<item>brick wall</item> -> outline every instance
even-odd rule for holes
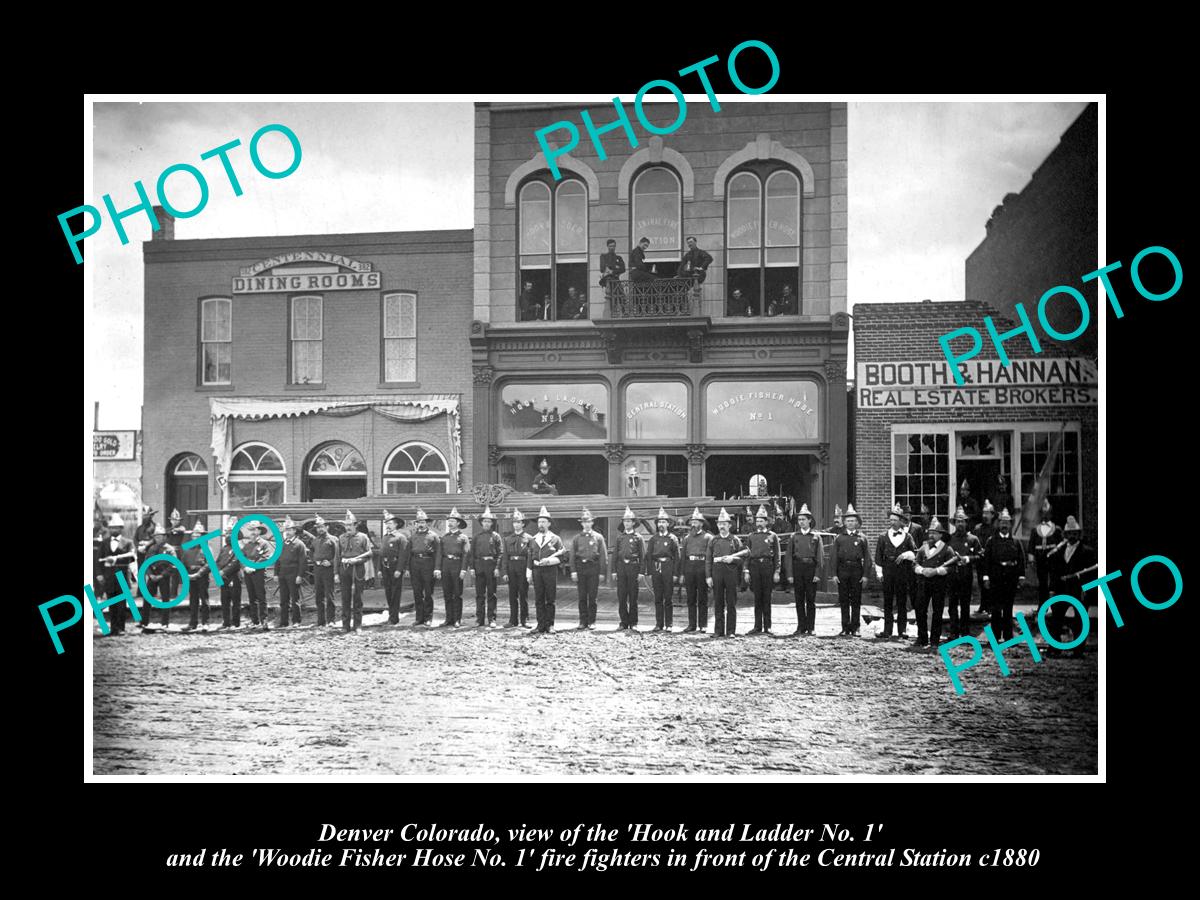
[[[463,483],[470,486],[472,402],[469,336],[472,300],[472,232],[448,231],[149,242],[143,244],[145,261],[144,452],[142,500],[160,507],[164,502],[166,464],[178,453],[194,451],[210,463],[210,501],[217,506],[221,495],[212,470],[209,397],[295,397],[354,394],[415,395],[450,392],[460,395],[463,436]],[[381,274],[381,290],[313,291],[323,297],[323,386],[289,386],[288,339],[289,297],[301,292],[233,296],[232,386],[199,387],[198,360],[199,298],[230,295],[231,279],[243,267],[292,250],[321,250],[372,263]],[[342,419],[322,417],[234,424],[234,442],[263,439],[283,454],[289,472],[288,501],[300,499],[299,474],[307,453],[323,440],[345,439],[363,453],[368,465],[368,492],[380,491],[382,466],[388,452],[402,440],[428,440],[450,457],[444,417],[426,424],[395,424],[373,413]],[[417,292],[417,383],[383,386],[380,357],[381,295],[391,291]]]
[[[1098,503],[1097,406],[956,408],[953,413],[936,409],[867,409],[856,405],[854,416],[854,474],[853,500],[869,533],[881,528],[886,521],[883,513],[893,503],[892,425],[930,423],[973,426],[977,424],[1069,421],[1081,423],[1081,510],[1085,539],[1095,547]],[[907,360],[938,360],[943,358],[937,338],[951,329],[968,326],[983,330],[982,316],[992,315],[1001,333],[1017,325],[979,302],[925,303],[860,304],[855,307],[854,332],[856,362]],[[1004,343],[1009,358],[1043,358],[1079,356],[1068,347],[1049,347],[1036,356],[1024,335]],[[986,338],[980,359],[999,359],[994,348]],[[1019,484],[1013,484],[1014,502],[1018,502]],[[957,486],[950,487],[956,497]]]
[[[689,102],[685,123],[675,132],[656,140],[642,129],[629,98],[626,107],[640,146],[631,148],[622,129],[601,135],[608,158],[600,161],[578,114],[586,108],[598,128],[616,119],[615,107],[603,105],[511,108],[503,104],[481,105],[476,118],[476,251],[487,264],[476,269],[477,318],[486,290],[491,323],[515,321],[517,209],[504,198],[509,179],[518,168],[536,158],[538,169],[547,169],[533,132],[563,119],[573,122],[581,132],[580,142],[569,155],[595,172],[600,195],[589,197],[589,254],[587,283],[593,319],[603,315],[603,292],[599,285],[599,258],[611,236],[628,265],[631,246],[629,202],[618,199],[622,168],[632,155],[656,146],[682,154],[694,179],[694,196],[683,203],[683,233],[697,235],[698,244],[715,258],[709,271],[706,315],[723,316],[725,200],[714,193],[714,178],[721,163],[766,135],[765,148],[773,141],[802,156],[812,168],[813,196],[802,198],[802,297],[805,309],[821,315],[846,310],[847,184],[846,106],[838,103],[724,103],[717,113],[708,104]],[[647,119],[661,125],[669,120],[667,108],[647,103]],[[480,211],[487,208],[487,229],[478,227]],[[548,139],[567,139],[564,131],[549,134]]]

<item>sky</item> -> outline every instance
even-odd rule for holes
[[[100,207],[102,195],[109,192],[118,211],[138,202],[132,183],[140,179],[152,196],[159,173],[176,162],[196,165],[207,176],[210,192],[206,207],[192,218],[176,220],[176,239],[464,228],[473,227],[473,105],[468,102],[372,103],[187,102],[93,104],[93,195],[80,201]],[[1010,103],[853,103],[848,104],[848,303],[963,299],[966,258],[984,237],[986,221],[1007,192],[1019,192],[1086,104],[1079,102]],[[110,222],[85,241],[85,275],[92,279],[93,314],[88,332],[91,381],[101,402],[100,429],[138,429],[142,396],[142,255],[139,244],[152,236],[148,217],[140,213],[123,220],[130,243],[122,246]],[[292,176],[268,180],[254,169],[247,154],[250,137],[264,124],[284,122],[301,137],[302,163]],[[201,162],[199,154],[235,139],[242,143],[229,154],[244,193],[235,197],[216,160]],[[292,158],[286,137],[269,133],[259,145],[264,166],[281,171]],[[169,199],[179,210],[194,207],[200,194],[187,174],[175,174],[167,183]]]

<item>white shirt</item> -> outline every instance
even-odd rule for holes
[[[907,535],[903,530],[897,531],[893,531],[889,530],[888,535],[890,541],[893,547],[898,547],[903,543]]]

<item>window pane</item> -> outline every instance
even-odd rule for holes
[[[498,413],[501,440],[557,440],[570,441],[607,439],[608,390],[605,385],[597,383],[554,384],[548,383],[506,385],[502,388]]]
[[[449,491],[449,485],[448,481],[441,481],[439,482],[417,482],[415,491],[419,494],[445,493]]]
[[[558,186],[556,193],[556,252],[561,253],[576,253],[587,254],[587,201],[586,192],[582,184],[576,181],[566,181]]]
[[[761,250],[757,249],[733,249],[728,251],[727,256],[727,266],[731,268],[740,267],[752,267],[756,268],[760,265],[761,257]]]
[[[307,319],[305,313],[304,298],[294,298],[292,305],[292,340],[303,340],[308,337],[307,328]]]
[[[384,338],[399,337],[400,301],[400,295],[388,295],[384,297],[383,313],[384,321],[383,326]]]
[[[625,405],[624,436],[626,440],[666,440],[686,443],[688,434],[688,410],[686,385],[678,382],[638,382],[629,384],[625,390]]]
[[[767,246],[799,246],[799,189],[798,180],[791,172],[776,172],[767,180]]]
[[[680,189],[678,181],[671,172],[663,168],[653,168],[645,171],[635,180],[633,204],[633,227],[634,233],[631,237],[631,246],[645,237],[650,241],[650,251],[679,251],[682,245],[680,222]]]
[[[400,297],[400,331],[398,336],[416,338],[416,295],[403,293]]]
[[[749,173],[740,173],[730,180],[728,192],[728,234],[727,247],[732,248],[747,248],[761,246],[760,216],[760,189],[757,177]],[[757,258],[753,261],[757,266]]]
[[[548,186],[540,182],[530,182],[521,190],[520,213],[521,226],[520,239],[520,253],[525,254],[545,254],[550,252],[550,191]]]

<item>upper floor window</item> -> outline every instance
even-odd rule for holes
[[[319,296],[298,296],[291,299],[291,383],[296,384],[319,384],[323,381],[322,370],[323,299]]]
[[[660,276],[675,275],[682,256],[682,197],[680,180],[674,171],[664,166],[652,166],[638,173],[633,183],[632,196],[630,248],[636,247],[643,237],[649,239],[650,244],[646,254],[646,261],[653,264],[655,273]]]
[[[547,172],[528,182],[521,188],[519,199],[519,278],[517,320],[588,319],[587,296],[588,201],[586,185],[571,177],[555,183]]]
[[[800,202],[801,192],[799,178],[787,168],[769,172],[742,170],[731,177],[726,191],[727,315],[742,316],[800,314]]]
[[[229,298],[207,298],[201,302],[201,384],[206,385],[223,385],[231,383],[231,350],[232,346],[231,329],[232,303]]]
[[[384,382],[413,382],[417,381],[416,368],[416,314],[417,296],[412,293],[392,293],[383,296],[383,323],[382,327]]]

